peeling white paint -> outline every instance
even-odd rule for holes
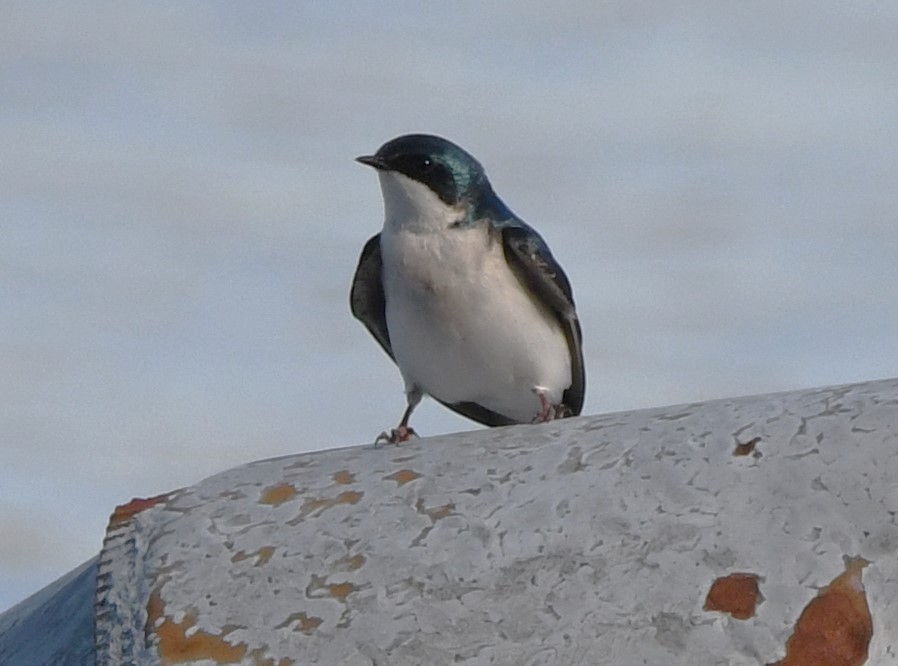
[[[844,557],[864,557],[863,583],[874,625],[868,664],[895,664],[898,651],[898,529],[895,488],[898,474],[898,379],[848,386],[576,419],[420,440],[399,447],[349,448],[252,463],[169,495],[111,528],[101,557],[97,617],[98,664],[156,664],[169,639],[160,635],[164,621],[182,623],[181,636],[211,637],[210,646],[245,646],[241,663],[381,665],[444,664],[764,664],[778,660],[804,606],[845,569]],[[758,575],[762,601],[747,621],[702,608],[714,579],[741,572]],[[148,603],[155,593],[163,616],[146,631]],[[733,455],[737,445],[760,437],[749,455]]]
[[[227,627],[226,644],[246,644],[246,664],[255,650],[261,658],[323,664],[761,664],[778,660],[804,606],[844,569],[844,556],[859,556],[871,561],[863,576],[874,625],[869,664],[887,664],[898,647],[898,524],[895,517],[895,452],[898,447],[898,380],[845,387],[738,399],[424,439],[399,447],[344,449],[259,462],[212,477],[133,517],[124,528],[132,536],[108,544],[103,559],[134,573],[116,580],[101,601],[146,608],[149,591],[158,591],[167,617],[196,616],[195,629],[217,636]],[[757,573],[763,598],[754,617],[744,621],[701,609],[713,579],[735,572]],[[130,626],[104,622],[100,654],[136,655],[142,663],[155,663],[159,640],[151,631],[148,651],[140,622]],[[259,503],[264,492],[280,484],[290,485],[297,493],[281,503]],[[735,445],[758,437],[753,454],[735,456]],[[130,542],[125,563],[114,551]],[[257,554],[263,546],[273,550],[265,562]]]

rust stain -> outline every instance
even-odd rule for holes
[[[449,503],[435,509],[428,510],[428,516],[435,522],[450,515],[456,508],[454,503]]]
[[[263,566],[269,562],[275,550],[274,546],[264,546],[259,548],[257,552],[258,559],[255,566]]]
[[[326,576],[318,576],[312,573],[310,582],[305,591],[307,597],[312,599],[331,598],[344,602],[347,596],[358,589],[356,585],[350,582],[328,583]]]
[[[754,617],[757,604],[764,599],[760,593],[758,584],[759,576],[749,573],[733,573],[726,576],[720,577],[713,582],[707,595],[703,609],[707,611],[718,611],[726,613],[737,619],[744,620]]]
[[[294,631],[300,631],[308,635],[312,634],[323,622],[322,618],[315,616],[310,616],[303,612],[297,612],[289,615],[285,621],[275,627],[277,629],[285,628],[296,622],[297,624],[293,628]]]
[[[134,516],[165,501],[170,497],[171,493],[167,493],[148,498],[134,498],[127,503],[116,507],[109,521],[109,528],[118,527],[127,522]]]
[[[383,478],[390,480],[395,481],[400,487],[421,477],[423,475],[408,469],[403,469]]]
[[[298,622],[298,629],[307,634],[311,634],[322,624],[323,620],[322,618],[315,616],[308,616],[304,613],[300,613],[297,618]]]
[[[351,593],[355,590],[355,586],[351,583],[346,582],[342,583],[330,584],[327,587],[330,596],[337,599],[343,600]]]
[[[351,473],[347,470],[341,470],[333,473],[333,480],[337,483],[343,485],[349,485],[355,481],[355,475]]]
[[[291,484],[285,483],[281,483],[264,489],[260,499],[260,503],[277,506],[295,497],[297,493],[296,489]]]
[[[333,505],[333,500],[309,498],[303,502],[301,509],[301,515],[308,515],[314,512],[328,508]]]
[[[862,571],[870,562],[858,557],[846,559],[844,572],[837,577],[814,598],[804,608],[786,645],[786,656],[773,666],[800,666],[810,664],[817,666],[860,666],[867,661],[869,643],[873,634],[872,620],[866,598],[862,578]]]
[[[336,563],[335,567],[337,570],[350,571],[355,571],[362,567],[366,562],[365,556],[359,553],[348,557],[343,558]]]
[[[364,493],[357,491],[345,491],[347,492],[340,493],[337,498],[337,503],[350,504],[354,505],[358,503],[361,499]]]
[[[162,601],[160,592],[157,588],[151,594],[147,604],[147,618],[144,629],[145,637],[148,639],[155,627],[156,621],[161,618],[164,611],[164,605]]]
[[[147,606],[147,620],[145,629],[147,636],[153,633],[158,637],[158,652],[162,665],[185,663],[206,659],[214,660],[218,663],[236,663],[242,660],[246,654],[247,648],[245,644],[230,645],[222,637],[234,630],[233,626],[221,636],[202,631],[194,631],[189,637],[186,633],[196,625],[196,612],[187,612],[182,622],[178,623],[164,615],[164,606],[158,589],[151,593]],[[156,626],[158,619],[163,619],[160,625]]]
[[[320,513],[328,509],[341,504],[347,504],[354,505],[358,503],[365,494],[360,491],[345,491],[332,498],[307,498],[304,502],[300,510],[300,517],[289,522],[294,525],[300,519],[314,513]]]
[[[254,565],[255,567],[266,565],[271,558],[275,550],[274,546],[262,546],[256,552],[247,553],[242,550],[233,555],[231,559],[231,563],[237,563],[248,559],[252,557],[258,558]]]
[[[328,593],[335,599],[343,600],[355,591],[355,586],[351,583],[331,583],[327,588]]]
[[[737,442],[733,454],[735,456],[745,456],[754,452],[757,444],[761,443],[761,437],[755,437],[744,443]]]
[[[282,658],[275,663],[274,658],[264,656],[265,652],[265,648],[258,648],[251,653],[254,666],[293,666],[295,662],[291,659],[287,658]]]
[[[419,499],[416,503],[416,510],[420,513],[424,513],[434,522],[444,518],[450,515],[454,512],[456,507],[454,503],[451,502],[441,506],[433,508],[426,508],[423,499]]]

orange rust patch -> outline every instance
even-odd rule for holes
[[[277,506],[295,497],[297,493],[296,489],[291,484],[285,483],[281,483],[267,488],[263,491],[260,499],[260,503]]]
[[[276,662],[275,662],[273,658],[264,656],[265,652],[265,648],[258,648],[251,653],[254,666],[293,666],[295,662],[291,659],[287,658],[282,658]]]
[[[306,589],[306,596],[313,599],[328,598],[336,599],[343,602],[347,596],[358,589],[356,585],[350,582],[328,583],[326,576],[318,576],[312,573],[310,582]]]
[[[313,513],[320,513],[339,504],[348,504],[355,505],[360,501],[365,493],[358,491],[345,491],[333,498],[325,499],[309,498],[304,501],[301,510],[301,516],[303,517]]]
[[[718,611],[727,613],[740,620],[745,620],[754,616],[757,604],[763,599],[759,591],[757,575],[749,573],[735,573],[717,578],[713,583],[707,595],[703,609],[707,611]]]
[[[337,498],[337,503],[350,504],[354,505],[358,503],[362,497],[364,493],[357,491],[345,491],[347,492],[340,493]]]
[[[383,478],[390,480],[395,481],[400,487],[421,477],[423,475],[408,469],[403,469]]]
[[[109,528],[117,527],[127,522],[134,516],[166,500],[170,497],[170,493],[163,494],[148,498],[133,498],[130,502],[116,507],[109,521]]]
[[[799,666],[810,664],[817,666],[860,666],[867,661],[869,643],[873,633],[872,621],[862,581],[862,569],[870,563],[862,558],[847,558],[845,571],[837,577],[814,598],[804,608],[786,645],[786,656],[773,666]]]
[[[255,566],[261,566],[269,562],[275,550],[274,546],[265,546],[260,548],[256,553],[258,559]]]
[[[336,563],[336,568],[339,570],[347,570],[352,571],[357,570],[366,564],[366,558],[360,553],[349,557],[343,558]]]
[[[300,613],[298,618],[298,629],[303,632],[309,634],[313,633],[317,627],[321,625],[323,621],[322,618],[314,616],[308,616],[304,613]]]
[[[237,663],[245,656],[247,648],[245,644],[232,645],[224,641],[223,637],[202,631],[196,631],[187,636],[187,632],[196,625],[195,612],[188,612],[181,623],[174,622],[171,618],[164,616],[164,605],[158,590],[154,590],[151,594],[147,607],[148,616],[146,626],[147,635],[154,633],[158,638],[158,654],[163,664],[176,664],[208,659],[221,663]],[[159,618],[164,618],[160,625],[156,627],[156,623]]]
[[[334,473],[333,476],[333,480],[337,483],[343,485],[348,485],[354,482],[356,476],[347,470],[342,470]]]
[[[309,616],[304,611],[290,614],[287,619],[276,627],[278,629],[287,627],[296,622],[297,624],[293,628],[294,631],[300,631],[307,634],[313,633],[323,622],[322,618],[315,616]]]
[[[258,558],[254,565],[255,566],[261,566],[267,563],[271,558],[275,550],[274,546],[263,546],[256,551],[251,553],[247,553],[242,550],[233,555],[231,559],[232,563],[235,563],[243,561],[252,557],[256,557]]]
[[[736,442],[736,446],[733,455],[738,456],[745,456],[751,454],[755,449],[757,444],[761,443],[761,437],[756,437],[744,443]]]
[[[164,605],[161,598],[161,595],[157,589],[152,592],[147,604],[147,618],[144,629],[147,640],[154,630],[156,622],[162,615],[164,611]]]
[[[346,582],[342,583],[330,584],[327,587],[330,596],[337,599],[343,600],[351,593],[355,590],[355,586],[351,583]]]

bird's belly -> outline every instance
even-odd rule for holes
[[[411,239],[398,259],[385,249],[386,316],[392,347],[409,391],[415,387],[447,403],[474,402],[514,420],[527,423],[537,415],[540,405],[535,389],[542,390],[553,403],[560,403],[564,390],[571,385],[571,360],[566,338],[556,318],[529,296],[508,266],[499,242],[484,245],[482,237],[464,238],[461,234],[452,241],[430,242]]]

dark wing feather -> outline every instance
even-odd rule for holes
[[[363,248],[353,280],[350,295],[350,303],[352,314],[362,322],[388,355],[395,361],[386,322],[385,307],[382,273],[382,260],[380,244],[380,233],[370,239]]]
[[[484,425],[492,427],[511,425],[517,424],[518,422],[503,415],[488,409],[477,403],[471,402],[450,403],[434,398],[446,407],[465,417]]]
[[[579,415],[582,410],[585,392],[585,369],[582,351],[582,332],[576,312],[569,280],[543,240],[535,231],[522,223],[503,226],[500,230],[505,256],[516,275],[557,317],[567,340],[571,358],[572,385],[564,392],[562,402],[570,411],[572,415]]]

